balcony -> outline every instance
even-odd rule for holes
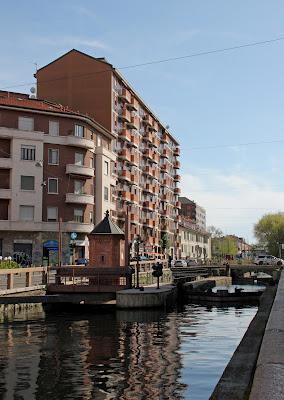
[[[145,187],[142,189],[146,192],[148,192],[153,194],[158,195],[159,191],[159,187],[157,186],[151,185],[153,184],[146,183]]]
[[[119,171],[119,176],[120,178],[130,182],[131,180],[131,172],[127,170],[123,170]]]
[[[133,165],[138,166],[139,164],[139,159],[138,154],[131,154],[131,157],[129,162]]]
[[[127,129],[122,129],[119,133],[119,137],[121,140],[125,140],[126,141],[131,142],[131,132]]]
[[[120,158],[130,162],[131,160],[131,154],[129,149],[123,149],[119,150],[118,154]]]
[[[12,167],[12,159],[10,158],[2,158],[1,156],[1,152],[0,155],[0,169],[11,169]]]
[[[65,137],[66,145],[82,148],[89,149],[94,149],[94,144],[93,140],[91,140],[84,138],[71,135]]]
[[[169,164],[167,163],[161,165],[161,169],[164,173],[165,172],[169,173]]]
[[[156,204],[148,201],[145,201],[141,204],[143,204],[143,208],[153,211],[151,210],[155,210],[156,206]]]
[[[66,167],[66,174],[81,176],[85,177],[90,178],[94,177],[94,169],[92,168],[81,165],[71,164],[67,164]]]
[[[177,146],[174,150],[174,154],[175,156],[179,156],[180,154],[180,148],[178,147]]]
[[[12,198],[12,190],[10,189],[2,189],[1,187],[0,192],[0,199],[4,199],[11,200]]]
[[[128,125],[131,129],[135,129],[138,130],[139,128],[139,118],[136,116],[131,116],[130,121],[129,123],[128,121]]]
[[[84,204],[89,204],[94,205],[94,197],[93,195],[85,194],[66,193],[66,198],[65,202],[67,203]]]
[[[174,166],[175,169],[179,169],[180,167],[180,162],[179,161],[175,161],[173,166]]]
[[[131,145],[134,147],[138,148],[139,144],[139,138],[137,136],[133,135],[131,135]]]
[[[169,144],[169,139],[167,134],[165,132],[161,137],[161,142],[167,144]]]
[[[154,119],[152,122],[151,130],[157,132],[158,130],[158,124]]]
[[[133,174],[131,174],[131,180],[130,180],[132,184],[137,185],[138,185],[139,181],[138,178],[139,177]]]
[[[161,196],[161,200],[167,202],[171,201],[170,200],[170,196],[167,192],[167,194],[164,194]]]
[[[174,181],[178,182],[179,181],[181,180],[181,176],[179,175],[175,175],[174,177]]]
[[[131,202],[135,203],[138,203],[139,202],[139,198],[137,194],[132,194],[131,192],[131,200],[130,198]]]
[[[181,201],[180,203],[179,201],[175,203],[175,207],[179,209],[181,209]]]
[[[148,114],[145,114],[143,117],[143,123],[148,126],[152,126],[153,121],[152,117]]]
[[[121,199],[128,201],[131,201],[131,193],[127,191],[123,191],[119,193],[121,193]]]
[[[156,221],[153,219],[147,218],[143,220],[143,225],[146,225],[147,227],[154,228],[156,225]]]
[[[163,150],[163,151],[161,155],[161,157],[168,158],[169,158],[170,154],[170,150],[166,148],[164,149]]]
[[[174,189],[174,193],[176,194],[180,194],[181,193],[181,189],[179,187],[175,187]]]
[[[131,213],[130,216],[130,222],[134,224],[138,224],[139,222],[139,215],[138,215],[135,213]]]
[[[130,103],[127,104],[128,108],[132,110],[137,111],[138,109],[139,104],[137,100],[136,100],[134,96],[131,96],[131,100]]]
[[[143,153],[144,157],[148,158],[152,160],[153,156],[153,151],[151,151],[151,150],[147,148],[143,150]]]
[[[131,103],[131,95],[129,91],[125,88],[122,88],[121,95],[120,93],[119,98],[123,101],[128,102],[126,103]]]
[[[153,137],[153,135],[149,132],[144,132],[143,137],[144,140],[148,142],[152,143]]]
[[[125,108],[123,108],[121,112],[118,116],[122,121],[129,123],[131,119],[131,116],[130,111]]]
[[[154,147],[158,148],[160,144],[160,142],[158,138],[154,135],[153,134],[152,141],[153,142],[151,142]]]
[[[165,186],[170,187],[171,183],[171,182],[169,178],[167,178],[163,180],[161,184],[163,186]]]

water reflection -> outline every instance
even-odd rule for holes
[[[121,311],[111,314],[79,314],[63,313],[42,315],[28,321],[19,319],[0,325],[0,398],[4,400],[60,399],[107,400],[114,399],[129,400],[204,399],[208,397],[256,310],[255,308],[221,308],[189,305],[181,310],[167,314],[159,311]]]

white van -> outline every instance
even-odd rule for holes
[[[284,260],[281,259],[273,256],[271,255],[257,255],[254,260],[254,264],[259,265],[284,265]]]

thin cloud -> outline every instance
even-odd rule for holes
[[[224,233],[232,233],[246,238],[247,240],[254,241],[253,230],[254,224],[265,214],[271,212],[277,212],[283,210],[284,198],[284,191],[279,191],[279,186],[269,186],[257,181],[257,177],[240,175],[234,174],[226,175],[220,171],[212,170],[207,170],[206,174],[194,175],[188,174],[184,174],[182,178],[183,195],[192,199],[202,206],[206,207],[207,215],[207,225],[213,225],[222,229]]]

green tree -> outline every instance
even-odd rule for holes
[[[254,226],[254,233],[260,245],[261,245],[267,248],[270,254],[277,256],[279,255],[279,248],[282,243],[284,243],[284,213],[280,212],[279,213],[269,214],[264,215]]]
[[[163,254],[165,255],[167,249],[168,250],[170,246],[170,244],[169,239],[167,234],[164,234],[161,239],[160,243],[161,249]]]

